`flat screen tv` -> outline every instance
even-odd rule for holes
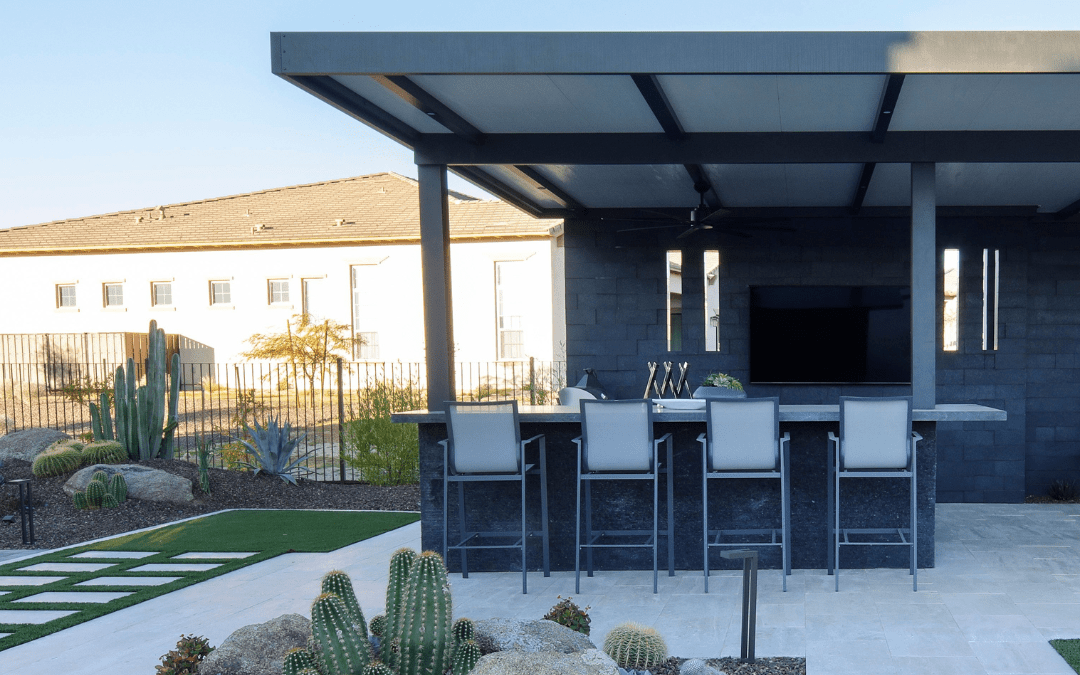
[[[749,333],[750,382],[757,383],[847,383],[902,384],[911,382],[911,295],[909,286],[750,286]]]

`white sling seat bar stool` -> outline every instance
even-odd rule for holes
[[[448,439],[439,442],[444,448],[443,497],[443,554],[444,560],[450,550],[460,551],[462,577],[468,578],[468,549],[520,548],[521,556],[523,594],[527,593],[526,538],[538,534],[542,536],[544,577],[550,576],[546,452],[546,440],[543,434],[521,441],[517,401],[471,403],[446,402]],[[515,481],[520,483],[521,517],[519,530],[487,531],[469,530],[464,487],[465,482],[489,482],[493,481]],[[526,475],[538,473],[540,478],[541,530],[526,531]],[[458,484],[458,537],[452,545],[449,538],[448,489],[451,482]],[[537,464],[527,464],[525,460],[525,446],[535,442],[539,445],[539,457]]]
[[[575,593],[580,593],[581,549],[586,550],[588,576],[593,577],[593,548],[620,548],[651,547],[653,552],[654,594],[658,586],[657,552],[658,548],[658,490],[660,473],[667,473],[667,531],[669,576],[674,576],[674,524],[672,470],[672,434],[666,434],[659,439],[654,439],[652,405],[651,400],[637,399],[633,400],[580,400],[582,436],[573,439],[578,448],[577,469],[576,546],[575,559]],[[652,530],[618,529],[593,530],[591,486],[594,481],[623,481],[627,480],[651,480],[653,484],[652,514],[653,520]],[[666,460],[660,463],[657,451],[660,443],[666,443]],[[584,485],[585,537],[582,541],[582,514],[583,485]],[[609,544],[609,538],[617,540]]]
[[[835,590],[839,591],[839,552],[841,546],[908,546],[913,589],[917,591],[917,517],[916,444],[923,437],[912,430],[912,397],[840,397],[840,436],[829,432],[830,516],[830,571],[835,577]],[[840,478],[900,478],[910,481],[910,528],[841,528],[840,505]],[[896,534],[897,541],[851,540],[852,536],[868,536],[875,539]]]
[[[704,591],[708,593],[710,565],[709,551],[711,547],[744,548],[750,546],[779,546],[781,551],[783,591],[786,591],[786,576],[790,574],[790,527],[789,434],[779,435],[779,397],[748,399],[707,399],[706,406],[707,433],[699,435],[697,439],[702,445],[703,491]],[[779,479],[781,513],[779,528],[759,529],[710,529],[708,501],[709,479]]]

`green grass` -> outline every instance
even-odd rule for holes
[[[328,552],[419,520],[419,514],[394,512],[292,511],[231,511],[156,529],[43,555],[0,566],[0,576],[65,576],[62,580],[39,586],[9,586],[0,598],[0,609],[78,610],[77,613],[42,624],[0,624],[0,633],[12,633],[0,640],[0,651],[194,584],[288,552]],[[181,578],[156,587],[96,586],[91,590],[110,591],[135,591],[130,595],[101,604],[67,603],[12,603],[12,601],[42,592],[84,590],[76,584],[102,576],[160,576]],[[116,564],[96,572],[25,572],[18,569],[42,562],[108,562]],[[206,572],[128,572],[146,563],[213,562],[221,565]],[[155,552],[153,556],[132,560],[79,558],[74,560],[70,557],[88,551],[109,550]],[[175,554],[196,552],[256,552],[247,558],[231,560],[170,560]]]
[[[1055,649],[1076,672],[1080,674],[1080,639],[1056,639],[1050,641],[1051,646]]]

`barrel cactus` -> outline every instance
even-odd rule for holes
[[[120,464],[128,461],[128,455],[126,450],[122,444],[114,440],[93,441],[82,448],[84,460],[86,464]]]
[[[452,601],[446,569],[441,556],[432,551],[425,551],[413,561],[404,595],[399,627],[397,631],[400,641],[398,671],[400,675],[440,675],[451,666],[452,629]]]
[[[311,608],[312,618],[311,626],[313,642],[318,646],[318,659],[321,665],[320,669],[326,675],[357,675],[371,660],[370,642],[355,630],[352,617],[344,602],[337,596],[331,593],[323,593],[316,598]]]
[[[474,669],[482,654],[480,648],[475,640],[470,639],[456,644],[453,659],[453,675],[465,675]]]
[[[283,675],[299,675],[303,670],[308,669],[317,671],[318,665],[315,655],[307,649],[303,648],[296,648],[288,652],[285,657],[283,664]]]
[[[116,499],[111,493],[106,492],[102,500],[101,504],[102,508],[115,508],[119,505]]]
[[[72,495],[73,499],[73,504],[76,509],[80,510],[84,510],[88,508],[88,504],[85,492],[81,491],[77,491]]]
[[[371,635],[378,637],[382,637],[385,631],[387,619],[386,615],[380,614],[375,616],[370,620],[368,628]]]
[[[93,509],[101,508],[105,495],[107,494],[107,489],[105,483],[95,480],[91,480],[86,487],[85,492],[88,508]]]
[[[107,490],[115,499],[118,503],[122,503],[127,500],[128,488],[124,475],[120,473],[115,473],[109,480],[107,484]]]
[[[33,460],[31,469],[34,476],[41,478],[65,474],[78,469],[82,464],[83,459],[80,450],[67,446],[59,446],[55,448],[51,447],[40,453]]]
[[[603,649],[616,663],[620,667],[625,669],[646,670],[658,665],[667,658],[667,648],[665,642],[655,629],[634,623],[624,623],[613,628],[605,638]]]
[[[395,675],[394,671],[387,665],[379,661],[373,661],[363,668],[362,675]]]
[[[720,675],[720,671],[707,664],[703,659],[690,659],[680,664],[680,675]]]

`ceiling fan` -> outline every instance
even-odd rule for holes
[[[701,231],[712,229],[726,218],[730,218],[735,213],[731,210],[722,208],[710,212],[710,208],[705,202],[704,195],[712,188],[706,183],[695,183],[694,188],[699,195],[699,204],[690,210],[689,218],[682,218],[658,211],[646,211],[646,213],[655,213],[657,217],[640,219],[650,222],[658,222],[664,220],[676,221],[669,224],[657,224],[643,227],[629,228],[618,230],[619,233],[679,227],[685,227],[684,231],[678,234],[676,239],[687,238]],[[732,224],[724,224],[725,233],[749,239],[752,235]],[[738,224],[747,224],[769,222],[780,222],[776,219],[740,219]],[[764,227],[759,229],[791,231],[790,227]]]

